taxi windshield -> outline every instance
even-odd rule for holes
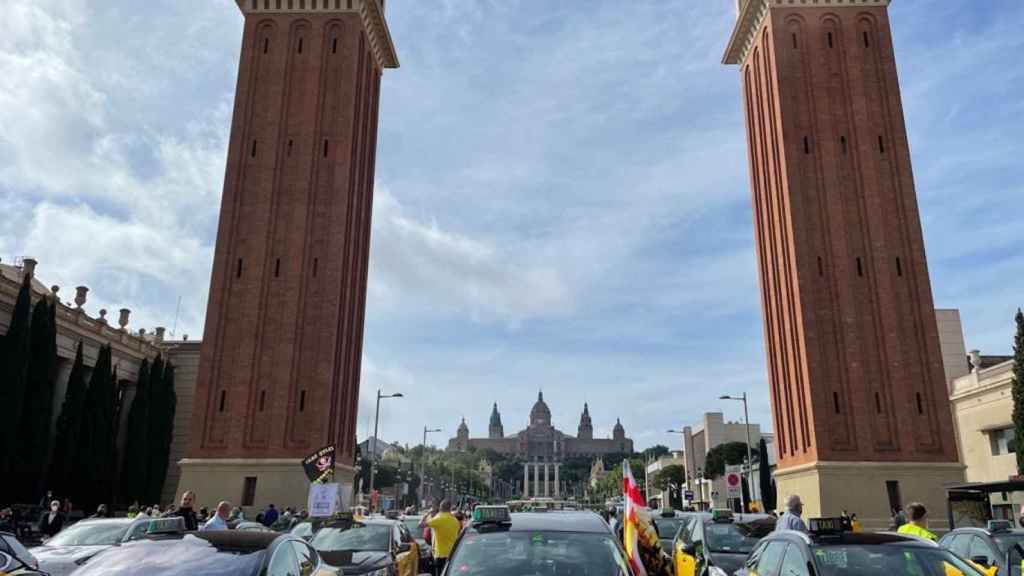
[[[775,527],[769,522],[737,523],[712,523],[705,524],[705,539],[708,550],[713,553],[742,554],[749,554],[762,538],[772,532]]]
[[[81,546],[114,545],[120,543],[126,534],[129,524],[125,522],[90,522],[86,521],[77,523],[63,530],[44,543],[49,546]]]
[[[982,572],[945,549],[886,545],[877,545],[865,546],[850,545],[846,546],[824,546],[813,550],[819,576],[890,576],[898,574],[908,574],[918,576],[981,576]]]
[[[577,576],[629,576],[625,561],[615,541],[610,534],[570,533],[562,532],[498,531],[483,533],[469,533],[464,535],[450,563],[454,574],[461,576],[483,575],[492,576],[537,576],[555,574]]]
[[[653,520],[660,538],[665,539],[670,539],[674,537],[685,518],[673,517],[655,517]]]
[[[388,551],[392,528],[388,525],[378,524],[361,524],[357,523],[346,529],[334,527],[325,527],[318,531],[311,542],[312,546],[319,551],[331,552],[336,551]]]

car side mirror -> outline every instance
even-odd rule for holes
[[[411,544],[406,542],[401,542],[397,548],[397,553],[400,554],[405,553],[411,551]]]
[[[5,573],[14,571],[15,566],[15,561],[13,557],[8,554],[4,552],[0,552],[0,573]]]
[[[974,556],[970,559],[973,563],[988,569],[990,566],[987,556]]]
[[[694,544],[690,542],[682,542],[679,546],[680,551],[685,554],[689,556],[696,556],[696,548]]]

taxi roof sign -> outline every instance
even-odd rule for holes
[[[149,520],[146,529],[146,534],[180,534],[186,532],[186,526],[183,517],[167,517],[165,518],[157,518]]]
[[[852,531],[852,525],[848,519],[840,517],[831,517],[829,518],[813,518],[808,520],[808,532],[820,535],[835,534],[839,534]]]
[[[472,522],[475,524],[485,524],[490,523],[499,524],[511,522],[511,514],[508,506],[478,506],[473,510]]]
[[[713,522],[732,522],[734,517],[732,511],[727,509],[713,509],[711,512]]]

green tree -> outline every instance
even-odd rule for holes
[[[48,298],[42,298],[36,303],[32,314],[28,384],[24,400],[22,431],[17,448],[18,476],[22,479],[19,495],[24,502],[35,502],[44,492],[44,479],[50,442],[50,428],[56,372],[57,352],[55,314],[55,304],[51,304]]]
[[[1014,344],[1013,377],[1011,388],[1014,407],[1012,417],[1014,423],[1016,440],[1016,457],[1018,473],[1024,473],[1024,314],[1019,308],[1015,317],[1016,329]]]
[[[761,495],[762,507],[763,512],[772,511],[776,509],[777,501],[777,489],[770,468],[767,444],[764,438],[760,438],[758,454],[759,468],[759,486]]]
[[[686,474],[685,467],[680,465],[670,465],[658,471],[651,479],[652,485],[662,491],[669,490],[670,496],[669,506],[678,509],[683,507],[681,490],[686,481]]]
[[[74,465],[72,472],[74,476],[72,499],[88,511],[97,504],[110,502],[110,459],[111,432],[115,399],[115,393],[112,378],[112,366],[111,349],[109,345],[102,345],[99,350],[96,362],[85,395],[84,410],[73,459]]]
[[[86,393],[85,368],[83,358],[83,343],[79,341],[61,409],[57,422],[53,453],[50,461],[49,486],[59,498],[71,496],[71,490],[78,480],[72,481],[74,465],[74,458],[79,446],[79,432],[83,418]]]
[[[27,386],[30,351],[31,279],[31,275],[25,274],[18,294],[8,330],[4,339],[4,347],[0,352],[0,406],[4,407],[4,426],[7,431],[21,430],[23,411]],[[0,475],[7,475],[8,468],[15,460],[18,444],[21,440],[21,434],[7,433],[0,436]]]
[[[747,447],[745,443],[741,442],[729,442],[717,446],[707,453],[704,470],[705,477],[711,479],[716,479],[724,475],[726,466],[742,464],[746,460],[747,454]]]
[[[659,444],[645,449],[642,453],[645,460],[654,460],[670,454],[670,451],[668,447]]]
[[[176,395],[174,389],[174,366],[158,357],[154,362],[150,372],[151,390],[151,402],[149,416],[149,427],[147,432],[149,452],[148,479],[148,496],[151,501],[158,502],[166,479],[170,450],[170,445],[173,435],[173,421],[176,408]]]
[[[148,487],[148,475],[149,469],[147,456],[148,452],[147,435],[149,414],[150,376],[149,359],[143,359],[139,369],[135,395],[130,406],[125,427],[125,444],[120,485],[120,490],[123,502],[130,504],[136,502],[143,504],[148,503],[146,491]]]

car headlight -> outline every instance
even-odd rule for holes
[[[707,568],[709,568],[708,572],[710,576],[729,576],[727,572],[720,568],[712,565]]]

